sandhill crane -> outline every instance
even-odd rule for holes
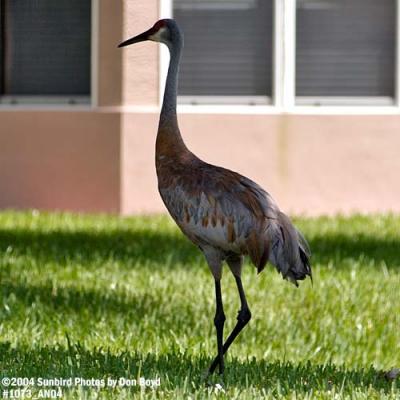
[[[121,43],[120,47],[148,40],[163,43],[169,48],[170,60],[156,142],[156,168],[159,192],[164,203],[170,214],[184,234],[202,251],[213,275],[215,282],[216,309],[214,321],[216,329],[218,355],[209,367],[209,374],[213,374],[218,364],[221,375],[224,370],[224,355],[234,340],[251,318],[251,314],[242,285],[241,276],[243,256],[247,254],[260,273],[269,260],[285,278],[297,285],[297,280],[302,280],[311,275],[311,268],[309,262],[310,252],[306,241],[301,234],[292,224],[287,216],[281,212],[271,196],[258,185],[249,179],[230,170],[209,164],[201,160],[188,150],[181,136],[178,124],[176,111],[178,74],[180,58],[183,46],[183,36],[176,22],[170,18],[157,21],[154,26],[141,34]],[[225,320],[221,292],[222,265],[225,260],[236,280],[241,305],[236,326],[223,344],[223,329]]]

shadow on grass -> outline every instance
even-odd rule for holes
[[[101,231],[97,233],[82,231],[70,232],[61,230],[46,232],[15,229],[17,230],[0,230],[0,253],[10,251],[15,255],[24,255],[32,257],[40,263],[55,262],[64,265],[69,262],[90,263],[98,264],[110,260],[122,262],[128,266],[138,263],[153,262],[162,267],[168,264],[168,268],[173,268],[175,264],[182,263],[189,267],[203,260],[203,256],[195,246],[179,232],[162,232],[154,230],[112,230],[108,232]],[[390,238],[384,239],[366,235],[360,235],[354,236],[342,234],[329,234],[322,236],[315,236],[310,241],[310,246],[313,254],[312,263],[328,263],[332,261],[339,266],[342,259],[352,259],[356,260],[363,258],[365,262],[372,261],[378,264],[384,261],[389,268],[400,266],[400,238]]]
[[[155,262],[161,266],[166,265],[165,260],[169,261],[169,268],[178,262],[189,265],[199,261],[203,257],[196,247],[179,232],[173,233],[162,233],[154,230],[120,230],[112,230],[108,232],[103,231],[95,233],[83,231],[70,232],[61,230],[46,232],[23,230],[0,230],[0,252],[10,251],[15,255],[26,255],[34,258],[42,263],[53,262],[64,264],[71,262],[88,263],[103,263],[108,260],[112,260],[125,263],[129,266],[135,263]]]
[[[155,296],[149,291],[138,294],[130,292],[128,297],[122,289],[117,291],[111,290],[98,291],[86,288],[84,290],[78,287],[69,287],[55,288],[51,282],[43,284],[33,284],[17,282],[4,281],[0,283],[0,292],[1,298],[6,299],[11,295],[15,297],[18,302],[28,309],[35,303],[39,303],[52,313],[65,316],[69,312],[77,313],[83,315],[90,315],[94,317],[109,315],[133,316],[135,320],[139,321],[148,314],[150,310],[157,313],[158,317],[166,321],[168,320],[174,305],[170,303],[168,311],[164,312],[160,302],[160,297]],[[180,308],[177,304],[175,313],[179,313]],[[40,312],[44,312],[43,307]]]
[[[324,236],[317,236],[312,238],[309,242],[313,254],[312,261],[326,264],[333,261],[336,265],[340,267],[340,261],[346,259],[359,260],[361,257],[366,263],[371,262],[378,264],[384,262],[388,268],[395,267],[400,267],[400,237],[383,239],[367,235],[355,235],[353,236],[341,234],[329,234]]]
[[[191,356],[175,351],[163,355],[143,354],[138,352],[114,354],[102,349],[86,350],[79,344],[71,345],[67,339],[64,347],[14,348],[8,343],[0,343],[0,376],[53,377],[67,378],[72,377],[95,378],[99,379],[108,377],[133,379],[141,375],[147,378],[161,377],[162,390],[171,390],[184,387],[189,382],[189,388],[198,389],[205,388],[204,373],[212,359],[204,356]],[[371,388],[386,393],[400,388],[398,383],[393,385],[385,380],[381,372],[371,367],[367,369],[350,369],[332,364],[324,365],[314,365],[309,362],[297,364],[290,362],[269,362],[262,360],[239,361],[228,357],[224,379],[227,389],[232,388],[244,389],[251,387],[273,391],[279,390],[281,394],[293,392],[327,391],[333,389],[351,394],[355,389],[366,389]],[[222,378],[216,377],[218,383]]]

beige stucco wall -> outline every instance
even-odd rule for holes
[[[25,208],[56,209],[80,211],[97,211],[118,212],[120,208],[120,138],[118,133],[120,129],[120,115],[113,113],[66,111],[50,112],[49,111],[18,111],[0,112],[0,208]]]
[[[99,49],[94,52],[97,56],[97,60],[94,70],[96,75],[94,93],[97,93],[97,106],[129,106],[154,105],[158,104],[159,92],[158,72],[159,68],[159,46],[152,42],[141,43],[126,49],[116,48],[121,41],[136,35],[150,28],[158,18],[159,10],[158,1],[142,0],[124,0],[120,1],[110,0],[99,0],[98,15],[98,35],[93,44]]]
[[[400,146],[400,116],[289,115],[261,115],[181,114],[180,119],[181,130],[189,148],[204,160],[233,169],[253,179],[270,192],[282,208],[290,213],[311,215],[358,212],[400,211],[400,158],[397,153]],[[123,142],[122,171],[123,176],[122,213],[165,211],[157,192],[154,165],[154,143],[158,117],[156,113],[140,114],[131,113],[123,116]]]
[[[91,41],[94,48],[93,54],[96,58],[92,66],[93,84],[92,91],[95,105],[100,107],[109,106],[120,106],[123,96],[123,53],[117,47],[123,36],[123,30],[124,22],[123,18],[124,12],[123,2],[111,0],[100,0],[98,4],[97,17],[98,21],[94,30],[94,40]]]
[[[155,105],[158,103],[159,95],[158,68],[159,64],[159,45],[153,42],[143,42],[122,50],[123,58],[123,97],[122,101],[124,105],[132,105],[139,106],[152,104]],[[158,2],[149,0],[145,1],[141,0],[123,0],[124,12],[123,37],[126,39],[143,32],[151,27],[159,18],[159,11]]]

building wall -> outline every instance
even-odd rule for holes
[[[159,44],[152,42],[143,42],[129,48],[118,50],[122,53],[123,59],[123,95],[122,104],[126,106],[132,105],[137,106],[153,104],[157,106],[159,97],[158,73],[159,57]],[[129,38],[138,34],[150,28],[159,17],[158,1],[151,0],[123,0],[124,10],[123,38]]]
[[[273,115],[181,114],[180,119],[181,130],[188,147],[204,160],[235,170],[251,178],[263,186],[276,200],[282,209],[291,213],[311,215],[359,212],[369,212],[400,211],[400,186],[399,182],[400,160],[397,153],[400,146],[400,116],[318,115]],[[122,212],[128,214],[138,212],[162,212],[164,208],[158,195],[154,163],[154,144],[158,117],[156,113],[141,114],[129,113],[123,117],[124,134]]]
[[[120,210],[119,192],[120,188],[120,138],[118,133],[120,129],[120,115],[114,113],[67,111],[34,111],[18,111],[0,112],[0,185],[1,189],[0,208],[29,208],[70,210],[79,211],[101,211],[116,212]]]
[[[154,146],[158,120],[159,82],[159,46],[154,43],[142,43],[122,50],[115,47],[121,40],[141,32],[153,24],[159,14],[158,2],[146,0],[99,0],[98,5],[97,32],[95,39],[94,88],[94,103],[92,107],[0,107],[0,208],[23,208],[62,209],[87,212],[150,213],[165,211],[158,194],[154,164]],[[389,115],[347,115],[339,113],[333,115],[313,114],[269,112],[237,112],[200,112],[195,107],[181,109],[179,119],[183,136],[189,147],[204,160],[233,169],[252,178],[270,192],[285,211],[310,215],[357,212],[400,211],[399,158],[397,154],[400,144],[400,115],[393,113]]]

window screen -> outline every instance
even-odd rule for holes
[[[394,96],[395,66],[395,38],[396,0],[297,0],[296,92],[297,96]]]
[[[1,20],[0,69],[2,85],[0,89],[3,95],[90,95],[91,13],[91,0],[1,0]]]
[[[181,67],[179,89],[179,95],[218,96],[271,96],[272,78],[272,44],[273,40],[272,17],[272,0],[174,0],[174,17],[178,22],[185,34],[185,45]]]

